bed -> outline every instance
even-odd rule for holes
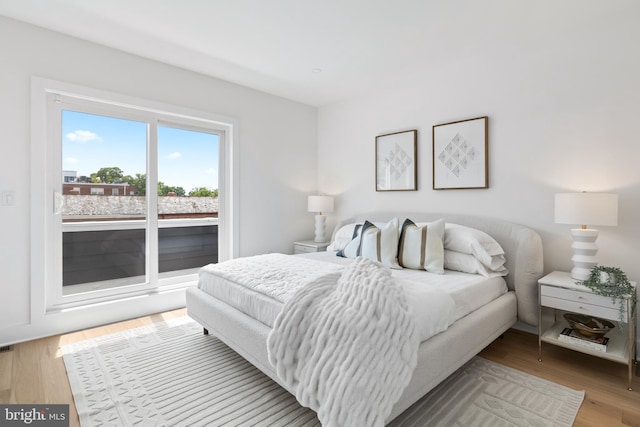
[[[469,360],[518,321],[537,326],[537,281],[543,274],[542,241],[536,232],[524,226],[500,220],[462,215],[411,213],[370,213],[346,219],[337,224],[332,239],[337,239],[337,232],[347,224],[369,221],[383,223],[393,218],[410,218],[418,224],[444,219],[447,224],[457,224],[482,231],[493,237],[504,251],[505,265],[508,275],[482,282],[493,284],[491,290],[474,294],[478,297],[456,302],[456,307],[470,303],[471,307],[454,314],[453,322],[442,332],[438,331],[420,342],[417,352],[417,364],[409,382],[386,419],[390,421],[409,407]],[[235,302],[233,292],[224,291],[227,295],[216,294],[216,284],[207,284],[202,280],[198,287],[187,289],[187,313],[205,328],[286,389],[295,394],[277,374],[268,357],[267,342],[278,308],[278,304],[249,303],[261,307],[253,311],[239,306]],[[340,265],[343,261],[330,252],[311,255],[332,265]],[[459,273],[446,270],[442,277],[473,276],[467,273]],[[403,279],[415,280],[416,274],[431,274],[424,272],[411,271],[404,275]],[[458,297],[467,293],[463,288]],[[477,302],[485,295],[482,304]]]

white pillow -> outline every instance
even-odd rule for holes
[[[354,258],[361,256],[381,263],[386,267],[400,269],[397,261],[398,239],[398,218],[395,218],[385,224],[377,226],[367,220],[356,233],[356,237],[352,239],[338,255],[348,258]]]
[[[327,248],[327,251],[339,251],[344,250],[349,243],[358,236],[360,227],[362,227],[363,223],[351,223],[343,226],[338,229],[333,237],[333,241],[331,243]],[[387,223],[383,223],[375,222],[373,224],[380,228]]]
[[[491,257],[491,260],[489,265],[484,265],[491,271],[501,271],[504,267],[505,269],[504,264],[506,263],[506,259],[504,255],[500,254],[501,255],[495,255]]]
[[[458,252],[445,249],[444,252],[444,268],[448,270],[460,271],[465,273],[478,274],[488,278],[503,276],[508,275],[508,270],[503,266],[496,270],[490,270],[485,266],[473,255]]]
[[[498,243],[493,238],[483,231],[457,224],[446,223],[444,237],[444,248],[450,250],[475,256],[482,264],[491,270],[498,270],[504,263],[504,251]]]
[[[338,251],[337,255],[342,257],[354,259],[359,255],[362,228],[363,226],[357,223],[354,227],[352,240],[341,250]]]
[[[444,274],[444,259],[443,236],[445,229],[445,225],[444,220],[440,219],[431,223],[417,225],[407,218],[402,226],[398,248],[398,262],[401,267],[413,269],[425,270],[437,274]]]
[[[380,228],[373,224],[367,221],[362,227],[361,240],[360,255],[371,260],[381,262],[385,267],[399,269],[400,267],[397,260],[398,242],[398,218],[394,218],[386,224]]]
[[[343,226],[335,232],[334,238],[330,245],[327,247],[327,251],[338,251],[342,250],[356,237],[357,233],[356,226],[361,225],[361,224],[352,223]]]

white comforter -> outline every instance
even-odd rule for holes
[[[328,274],[297,290],[284,306],[268,339],[269,360],[282,380],[295,394],[300,403],[315,410],[323,426],[383,426],[386,418],[408,383],[416,364],[419,339],[403,290],[391,276],[390,272],[370,260],[359,258],[341,272]]]
[[[207,265],[200,270],[199,288],[206,283],[212,288],[223,285],[213,278],[219,278],[278,301],[283,304],[290,300],[297,290],[325,275],[341,271],[354,261],[333,256],[329,259],[343,261],[339,264],[296,256],[275,253],[234,259],[220,263]],[[395,278],[396,282],[401,286],[417,327],[421,341],[425,341],[434,335],[447,329],[456,319],[456,304],[453,297],[438,287],[428,286],[418,277],[414,278],[410,275],[405,278]],[[242,306],[235,305],[233,300],[223,298],[214,293],[214,295],[242,311]],[[428,275],[435,280],[441,280],[442,276],[432,274],[423,271],[421,275]],[[252,298],[250,304],[260,304],[259,299]],[[280,308],[273,311],[273,322]],[[272,327],[275,323],[264,322]],[[447,289],[455,285],[448,284]],[[392,275],[399,271],[393,270]]]
[[[271,297],[283,303],[289,300],[297,290],[324,275],[341,271],[344,267],[339,265],[276,253],[239,258],[215,264],[209,264],[201,269],[199,275],[213,274],[234,282],[247,288]]]

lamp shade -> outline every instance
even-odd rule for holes
[[[618,221],[618,195],[609,193],[592,193],[583,192],[579,193],[560,193],[555,195],[555,223],[564,224],[598,225],[607,226],[616,226]]]
[[[334,201],[333,197],[329,196],[308,196],[308,212],[315,212],[319,213],[326,212],[333,212],[334,206]]]

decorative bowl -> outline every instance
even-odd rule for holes
[[[577,334],[589,338],[598,338],[603,336],[612,329],[615,328],[615,324],[610,321],[604,319],[573,313],[564,313],[564,317]]]

